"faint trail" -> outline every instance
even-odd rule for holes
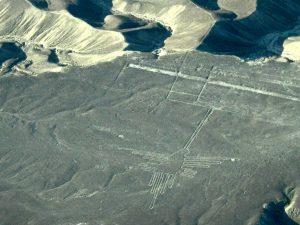
[[[176,84],[176,83],[178,79],[180,73],[181,75],[181,70],[183,66],[185,63],[188,53],[185,53],[184,58],[181,64],[179,69],[176,74],[176,78],[173,83],[169,91],[167,96],[166,97],[167,100],[169,96],[173,89],[175,84]]]
[[[124,72],[127,67],[128,69],[128,63],[126,62],[122,67],[121,69],[115,78],[110,84],[106,90],[105,88],[105,91],[103,95],[104,96],[106,96],[108,92],[112,89],[113,85],[117,82]]]
[[[207,78],[207,82],[205,82],[205,83],[202,87],[200,91],[198,96],[197,97],[197,101],[199,101],[203,92],[205,89],[207,85],[210,81],[211,73],[214,68],[214,66],[212,66],[209,71],[208,74]]]

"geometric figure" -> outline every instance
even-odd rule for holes
[[[151,187],[150,193],[153,194],[153,197],[150,204],[149,209],[153,209],[155,205],[157,199],[159,195],[163,195],[168,187],[169,190],[170,189],[172,188],[175,180],[176,174],[172,174],[160,172],[154,172],[152,175],[152,176],[148,185]]]
[[[204,117],[199,123],[194,131],[188,140],[185,144],[183,148],[173,153],[168,157],[170,157],[182,151],[185,152],[184,155],[184,156],[189,153],[189,149],[191,145],[200,131],[201,131],[202,127],[204,126],[208,119],[212,114],[214,110],[212,109],[214,108],[209,108],[204,116]]]
[[[170,90],[169,95],[167,99],[172,101],[173,100],[178,100],[184,102],[190,103],[194,103],[197,99],[197,95],[190,94],[182,92],[171,91]]]
[[[235,162],[239,160],[240,159],[235,158],[221,157],[208,157],[190,156],[185,156],[183,163],[181,167],[184,170],[194,168],[209,168],[213,165],[219,165],[223,163],[224,161],[228,161]]]
[[[197,100],[198,102],[200,99],[202,94],[210,80],[211,75],[210,77],[212,71],[214,68],[214,66],[212,66],[208,73],[207,78],[207,82],[205,82],[205,83],[202,87],[198,95]]]
[[[212,114],[214,109],[210,108],[205,115],[203,119],[198,125],[189,139],[186,143],[184,147],[182,148],[188,151],[189,153],[189,149],[192,143],[198,134],[201,130],[203,126],[204,126],[208,119]]]
[[[216,157],[200,157],[186,156],[182,165],[182,168],[210,168],[211,165],[219,165],[224,161],[227,159],[224,159]]]
[[[199,90],[203,88],[203,82],[196,82],[192,80],[190,80],[180,77],[179,76],[176,82],[173,87],[173,91],[183,92],[189,94],[197,95],[199,94]]]
[[[194,178],[194,177],[197,173],[198,172],[194,170],[189,168],[184,168],[182,172],[179,173],[181,174],[179,175],[184,176],[188,178]]]

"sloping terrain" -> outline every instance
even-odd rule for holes
[[[2,42],[4,43],[0,43],[0,74],[3,74],[7,72],[11,71],[11,70],[15,64],[16,65],[20,62],[26,59],[26,54],[22,51],[21,47],[15,44],[16,43],[6,42]]]
[[[95,28],[116,31],[122,33],[128,46],[127,46],[126,50],[149,52],[162,47],[165,39],[170,36],[169,31],[156,22],[139,19],[129,15],[112,15],[112,9],[113,5],[111,0],[101,1],[96,1],[90,0],[86,1],[80,0],[69,1],[71,0],[60,1],[32,0],[30,2],[36,7],[48,11],[56,11],[65,10],[73,16],[82,20]],[[59,4],[56,2],[62,2]]]
[[[300,2],[296,0],[289,0],[291,1],[281,0],[277,1],[271,0],[256,0],[256,9],[248,16],[231,20],[222,20],[217,22],[198,49],[216,53],[231,54],[246,57],[252,55],[255,57],[260,54],[262,56],[266,54],[266,51],[275,53],[279,55],[283,52],[283,41],[292,33],[299,23],[300,9]],[[232,10],[238,15],[244,15],[244,12],[239,13],[239,9],[244,9],[238,5],[243,5],[244,4],[233,0],[231,5],[227,3],[230,1],[221,1],[220,5]],[[229,7],[234,5],[240,8]],[[297,58],[292,56],[291,58]]]
[[[300,95],[299,68],[294,64],[271,62],[261,65],[251,65],[228,56],[218,56],[195,52],[185,55],[179,54],[161,57],[158,61],[146,54],[142,57],[138,54],[88,68],[73,68],[67,73],[46,73],[40,76],[2,77],[0,83],[0,215],[2,224],[65,225],[113,225],[117,224],[128,225],[136,224],[143,225],[230,225],[234,224],[257,225],[295,225],[300,222],[299,205],[300,141],[299,125]]]
[[[300,224],[300,116],[300,69],[299,65],[300,3],[296,0],[120,0],[0,0],[0,225],[296,225]]]
[[[283,44],[283,50],[282,55],[285,57],[295,61],[300,61],[300,53],[299,55],[300,49],[300,37],[294,36],[293,36],[286,39]],[[299,32],[300,34],[300,29]]]
[[[64,11],[57,12],[46,12],[35,8],[25,1],[21,0],[11,0],[13,1],[0,0],[1,7],[0,16],[1,20],[0,29],[0,36],[2,40],[6,40],[15,41],[20,43],[33,44],[37,46],[41,46],[45,49],[56,49],[58,57],[62,62],[68,61],[72,64],[79,65],[89,65],[106,60],[112,59],[122,54],[122,50],[127,46],[122,35],[117,32],[100,30],[95,29],[89,26],[84,22],[73,17]]]
[[[300,32],[298,18],[300,14],[300,2],[295,0],[266,0],[233,1],[221,0],[186,0],[164,1],[156,0],[152,1],[110,0],[101,1],[93,0],[84,1],[80,0],[11,0],[1,0],[1,7],[0,41],[11,42],[22,45],[22,49],[27,55],[26,65],[14,65],[14,71],[35,75],[48,71],[61,71],[65,68],[76,65],[83,66],[89,66],[105,61],[109,61],[128,52],[151,52],[160,55],[176,52],[184,52],[196,49],[218,54],[236,55],[242,58],[254,59],[272,56],[282,56],[293,61],[299,61],[297,36]],[[46,54],[56,54],[56,61],[50,65]]]

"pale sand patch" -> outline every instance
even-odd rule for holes
[[[223,9],[234,12],[236,15],[237,13],[238,19],[239,19],[247,17],[253,13],[254,12],[255,12],[257,5],[257,0],[218,0],[218,5]]]
[[[124,14],[130,14],[136,17],[157,21],[172,30],[172,36],[166,39],[164,48],[167,50],[182,51],[191,50],[197,48],[215,23],[215,20],[211,14],[197,6],[190,1],[186,0],[178,0],[172,1],[172,4],[155,0],[150,2],[125,1],[121,0],[113,0],[113,9]]]
[[[300,223],[300,187],[296,187],[292,192],[292,197],[291,202],[285,209],[286,212],[289,217],[295,221],[295,222]]]
[[[18,0],[0,0],[0,4],[2,8],[0,11],[0,38],[5,38],[6,40],[22,42],[39,45],[47,49],[55,48],[63,52],[69,52],[68,54],[76,65],[84,66],[91,65],[101,62],[111,60],[123,54],[123,50],[127,45],[122,34],[116,32],[96,29],[90,26],[81,20],[73,17],[66,11],[49,12],[37,9],[26,2]],[[20,7],[15,7],[17,5]]]
[[[300,61],[300,37],[290,37],[286,39],[283,45],[283,49],[282,56],[294,61]]]

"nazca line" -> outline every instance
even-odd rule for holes
[[[285,99],[293,101],[300,102],[300,98],[295,97],[288,95],[278,93],[269,91],[261,90],[245,86],[231,84],[223,81],[213,80],[215,81],[209,81],[206,79],[199,77],[189,75],[175,72],[166,70],[160,69],[144,66],[133,64],[129,64],[128,67],[133,68],[139,69],[155,73],[158,73],[170,76],[183,78],[185,79],[204,82],[208,84],[235,89],[238,90],[245,91],[253,93],[258,94],[275,97],[283,99]]]
[[[206,87],[210,80],[212,70],[214,69],[214,66],[212,66],[209,71],[208,73],[207,80],[201,89],[197,97],[197,101],[199,101],[201,97],[202,94],[206,88]]]
[[[185,62],[187,57],[188,53],[186,53],[182,62],[178,71],[177,73],[176,71],[176,77],[173,83],[172,84],[172,85],[169,91],[167,97],[166,95],[167,100],[170,95],[178,79],[179,75],[180,73],[181,75],[181,69]]]
[[[156,201],[159,195],[163,195],[168,187],[169,190],[170,189],[173,187],[176,175],[177,174],[172,174],[160,172],[154,172],[152,175],[152,176],[148,185],[151,187],[150,193],[153,194],[153,197],[150,204],[149,208],[152,209],[154,208]]]
[[[118,73],[114,80],[113,80],[107,89],[105,90],[104,95],[105,96],[110,90],[111,89],[112,89],[114,84],[117,82],[124,72],[127,67],[128,67],[128,63],[127,62],[125,63],[124,64],[121,69]]]
[[[195,156],[197,157],[191,156],[185,156],[184,161],[181,168],[183,169],[186,168],[210,168],[211,165],[219,165],[223,163],[224,161],[229,160],[237,160],[235,159],[226,158],[218,157],[201,157]]]
[[[173,156],[179,152],[184,151],[185,151],[187,155],[189,153],[189,149],[194,140],[203,127],[206,122],[207,122],[208,118],[212,115],[213,111],[213,109],[211,108],[209,108],[204,117],[199,123],[198,125],[188,140],[185,144],[183,148],[169,155],[169,158]]]
[[[186,143],[184,147],[182,148],[188,151],[190,147],[196,137],[201,130],[204,125],[213,112],[213,110],[211,107],[206,113],[203,119],[198,125],[189,139]]]

